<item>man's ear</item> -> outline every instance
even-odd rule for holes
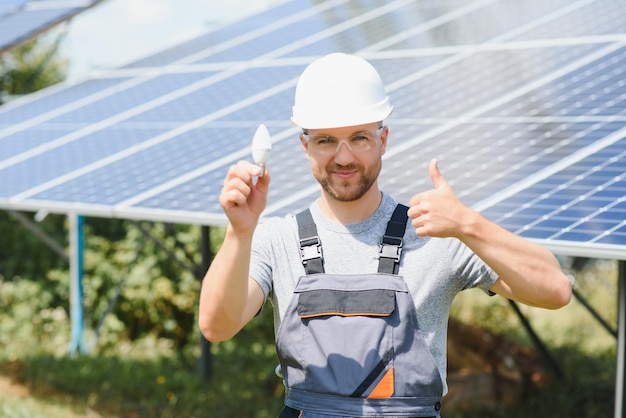
[[[305,140],[302,134],[301,135],[300,133],[299,138],[301,142],[302,147],[304,151],[307,155],[308,158],[308,141]]]
[[[380,136],[381,140],[381,155],[384,155],[386,150],[387,141],[389,129],[388,126],[384,126]]]

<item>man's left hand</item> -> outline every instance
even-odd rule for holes
[[[444,177],[439,170],[437,159],[432,159],[429,165],[429,174],[434,185],[434,189],[414,195],[410,200],[409,216],[412,220],[412,224],[416,229],[416,234],[420,236],[443,237],[460,237],[463,233],[463,227],[470,218],[471,210],[461,203]]]

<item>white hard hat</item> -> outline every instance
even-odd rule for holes
[[[312,62],[302,73],[297,83],[295,95],[295,103],[292,109],[292,122],[304,129],[321,129],[360,125],[381,121],[390,115],[393,109],[387,96],[381,79],[377,71],[369,62],[359,57],[342,53],[332,53]]]

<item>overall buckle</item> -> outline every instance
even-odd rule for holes
[[[399,263],[401,252],[403,245],[403,239],[401,238],[385,235],[380,246],[379,253],[379,258],[393,259],[395,263]]]
[[[318,258],[322,259],[322,253],[321,242],[318,235],[314,237],[312,237],[300,240],[300,251],[302,263],[306,265],[307,261]]]

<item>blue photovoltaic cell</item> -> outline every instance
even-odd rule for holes
[[[100,0],[86,1],[79,3],[72,1],[47,1],[33,0],[27,1],[21,0],[3,0],[0,6],[0,51],[6,50],[33,37],[51,27],[72,17],[77,13],[94,4]]]
[[[79,9],[73,8],[67,9],[35,10],[22,11],[8,16],[0,17],[0,48],[5,48],[15,43],[20,42],[37,33],[45,27],[63,20],[65,16],[75,13]]]
[[[129,64],[124,68],[135,68],[142,67],[163,66],[193,57],[197,54],[211,54],[221,50],[218,46],[235,43],[239,39],[249,39],[248,33],[253,30],[257,30],[266,26],[275,24],[282,19],[291,19],[293,15],[303,10],[309,10],[311,5],[306,2],[291,1],[277,6],[269,10],[235,22],[231,24],[209,32],[194,39],[185,42]],[[288,35],[290,39],[294,38],[293,32]],[[253,57],[247,56],[243,59],[247,61]],[[234,61],[229,55],[227,61]],[[276,40],[280,43],[285,40]],[[236,49],[236,46],[231,48]]]
[[[293,38],[293,33],[297,31],[302,36],[309,34],[314,35],[320,28],[311,27],[297,22],[288,26],[280,28],[269,34],[264,34],[248,40],[239,44],[232,48],[216,52],[205,58],[196,61],[196,63],[212,63],[224,61],[226,62],[239,60],[244,61],[270,53],[278,49],[294,43],[297,40]]]
[[[213,73],[193,73],[189,74],[167,74],[139,81],[126,88],[88,104],[70,113],[63,114],[50,120],[54,123],[59,122],[63,123],[70,122],[77,123],[82,122],[93,123],[115,115],[122,115],[128,111],[132,113],[134,108],[147,106],[153,100],[161,100],[167,95],[184,88],[189,88],[193,91],[193,85],[199,81],[208,78]],[[167,119],[159,119],[163,121]]]
[[[382,26],[390,19],[389,15],[384,15],[373,21],[374,18],[357,26],[348,27],[341,31],[331,38],[325,37],[321,39],[317,39],[317,34],[332,24],[342,23],[342,19],[336,16],[331,16],[327,19],[322,20],[319,16],[312,16],[311,18],[297,24],[299,32],[303,30],[299,28],[303,26],[306,28],[303,34],[306,42],[294,42],[293,37],[285,36],[284,39],[290,41],[287,45],[289,50],[285,53],[285,57],[319,56],[336,51],[353,52],[363,49],[372,44],[381,40],[380,34],[382,30]],[[285,34],[295,29],[293,28],[284,28]]]
[[[415,141],[415,146],[391,158],[398,167],[404,167],[405,176],[398,179],[392,171],[395,193],[398,198],[408,202],[413,194],[430,186],[430,179],[426,176],[427,164],[431,158],[439,157],[442,172],[446,175],[458,194],[466,204],[474,204],[501,191],[504,185],[510,185],[524,180],[529,176],[591,144],[598,139],[594,137],[596,124],[559,124],[538,129],[540,124],[480,124],[460,125],[423,142]],[[393,142],[397,130],[404,127],[395,127],[390,119],[390,148],[393,153]],[[620,129],[623,125],[613,123],[606,126],[604,130],[605,134]],[[382,178],[382,185],[387,186],[390,176],[383,171]],[[552,141],[557,132],[565,133],[562,137]],[[417,132],[412,135],[417,138],[429,132]],[[582,132],[588,132],[586,136],[573,135]],[[409,137],[403,143],[411,142]],[[545,132],[553,132],[548,137]],[[537,136],[537,129],[542,134]]]
[[[514,39],[519,40],[542,40],[556,38],[585,37],[610,34],[623,33],[626,19],[626,11],[622,0],[604,0],[600,2],[596,1],[586,2],[576,2],[562,1],[561,4],[567,12],[559,14],[558,20],[534,26],[533,30],[523,33]],[[544,2],[546,6],[552,6],[552,2]]]
[[[43,91],[30,96],[25,97],[22,101],[16,101],[2,107],[4,111],[0,112],[0,129],[40,116],[48,112],[56,111],[61,107],[74,104],[81,100],[90,100],[94,95],[100,97],[104,94],[115,94],[114,86],[118,86],[127,80],[123,78],[115,78],[113,79],[101,79],[87,80],[75,85],[56,91]],[[2,131],[0,131],[0,136],[2,136]]]
[[[538,64],[546,60],[547,54],[545,50],[532,49],[516,52],[507,51],[485,52],[476,53],[466,58],[455,56],[441,60],[451,64],[433,74],[425,71],[404,74],[402,69],[396,70],[399,76],[391,80],[396,80],[401,76],[409,77],[410,83],[390,93],[396,107],[393,117],[416,117],[410,113],[416,109],[422,117],[453,117],[475,109],[480,106],[486,106],[491,102],[515,91],[545,75],[562,68],[565,62],[586,56],[594,49],[590,46],[584,46],[550,48],[550,60],[541,66]],[[405,102],[420,100],[420,106],[404,106]],[[485,67],[494,71],[489,78],[484,76]],[[508,109],[508,103],[502,106]],[[455,76],[463,73],[463,77]]]
[[[439,12],[441,23],[433,27],[426,26],[427,30],[422,30],[414,36],[408,36],[385,47],[388,50],[401,50],[415,48],[424,48],[441,46],[474,44],[494,40],[499,40],[504,35],[509,34],[514,27],[516,33],[526,25],[532,24],[556,8],[568,4],[563,0],[540,3],[536,2],[518,7],[506,2],[478,3],[468,2],[462,5],[466,12],[457,17],[456,13],[460,8],[453,10],[443,7]],[[415,15],[407,14],[402,10],[395,18],[394,26],[401,22],[405,30],[411,30],[431,22],[420,18],[424,13],[424,9],[415,7]],[[497,15],[499,19],[488,19],[488,15]],[[436,2],[430,2],[431,6]]]
[[[33,129],[20,131],[10,136],[10,138],[0,139],[0,161],[7,159],[48,143],[72,132],[72,127],[67,127],[64,129],[60,127],[54,130],[39,130]],[[4,186],[0,191],[5,191]]]
[[[552,176],[549,180],[560,177],[562,181],[557,184],[551,181],[539,182],[549,184],[540,194],[527,193],[528,200],[520,205],[519,200],[513,204],[512,198],[504,200],[496,207],[485,211],[485,215],[497,222],[516,227],[514,232],[530,238],[569,240],[588,242],[598,240],[604,232],[620,225],[624,222],[626,212],[620,211],[626,198],[626,139],[622,139],[603,150],[604,152],[613,150],[613,158],[594,164],[588,164],[596,159],[594,154]],[[528,222],[521,225],[518,219],[524,219]],[[603,242],[609,241],[604,237]]]
[[[268,200],[271,202],[286,198],[308,187],[316,188],[316,184],[310,172],[309,165],[302,150],[296,129],[292,128],[293,134],[288,136],[285,140],[273,144],[270,160],[271,182],[275,187],[270,188]],[[215,212],[222,212],[217,199],[213,198],[222,188],[224,176],[228,168],[227,164],[222,167],[188,181],[175,188],[162,193],[141,202],[141,207],[160,208],[166,207],[174,209],[193,210],[198,204],[202,211]],[[250,137],[249,135],[242,138],[232,138],[240,140],[239,147],[243,141],[245,149]],[[267,129],[272,133],[277,130],[270,124]],[[193,190],[193,199],[187,198]],[[248,131],[253,134],[254,127]],[[247,158],[247,153],[242,158]]]
[[[29,0],[4,0],[0,5],[0,19],[4,18],[5,16],[18,11],[20,7]]]
[[[93,204],[113,205],[159,185],[166,178],[174,178],[202,166],[214,163],[221,153],[230,153],[235,152],[245,146],[249,136],[242,137],[243,131],[224,128],[217,130],[201,128],[192,130],[183,135],[179,135],[155,144],[109,164],[105,167],[96,169],[59,187],[54,187],[33,196],[34,199],[49,200],[65,200],[75,202],[87,202]],[[103,195],[102,190],[118,189],[115,194]]]
[[[237,109],[222,117],[220,117],[220,121],[283,121],[285,125],[290,126],[289,118],[291,117],[292,106],[289,101],[294,97],[295,89],[295,85],[291,88],[277,93],[272,96],[253,103],[240,109]]]
[[[624,69],[626,65],[626,48],[621,48],[602,59],[581,67],[547,85],[546,89],[539,90],[521,97],[524,102],[517,103],[513,106],[506,105],[492,113],[504,116],[519,115],[530,109],[533,115],[550,114],[557,113],[562,116],[575,116],[603,114],[612,116],[626,113],[626,75]]]
[[[277,68],[253,68],[243,73],[238,73],[224,79],[218,79],[205,87],[200,87],[178,99],[169,102],[129,119],[134,122],[165,121],[188,121],[198,119],[214,112],[222,111],[225,107],[236,104],[249,97],[262,93],[275,85],[277,79],[288,80],[298,75],[295,69],[288,67],[281,67]]]
[[[221,208],[218,201],[210,197],[213,196],[221,190],[223,183],[224,172],[215,170],[202,177],[198,177],[192,181],[182,184],[177,187],[143,200],[141,203],[143,207],[155,209],[167,208],[171,210],[177,210],[197,212],[219,212]]]
[[[59,177],[78,169],[97,162],[114,154],[154,137],[161,132],[155,129],[135,130],[122,130],[110,129],[106,131],[100,131],[86,136],[79,141],[73,141],[42,154],[37,155],[25,161],[0,171],[5,179],[9,177],[12,181],[0,188],[0,196],[8,197],[30,189],[55,178]]]
[[[219,223],[226,221],[217,199],[228,167],[241,159],[250,159],[249,146],[255,127],[266,122],[274,140],[269,166],[272,179],[265,216],[281,216],[307,206],[320,193],[290,118],[297,76],[314,57],[337,50],[365,55],[380,72],[395,110],[387,121],[389,136],[379,185],[401,202],[433,187],[427,171],[430,159],[437,157],[443,174],[461,200],[508,229],[544,244],[575,241],[585,245],[625,245],[626,147],[626,8],[618,1],[550,1],[530,0],[520,3],[501,1],[411,1],[361,2],[356,0],[310,2],[297,0],[284,3],[128,65],[125,69],[72,85],[59,86],[0,107],[0,207],[25,211],[52,203],[57,211],[83,209],[86,214],[136,217],[145,210],[151,219]]]

